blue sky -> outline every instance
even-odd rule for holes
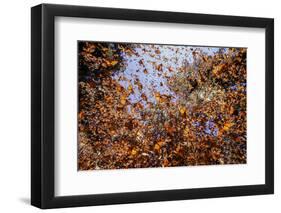
[[[118,72],[114,75],[114,79],[118,80],[120,84],[127,89],[131,85],[134,91],[134,93],[129,96],[129,100],[133,103],[140,101],[144,104],[140,94],[145,94],[148,99],[148,101],[155,102],[154,95],[155,92],[159,92],[161,94],[171,95],[174,96],[173,92],[168,88],[167,84],[167,80],[170,76],[175,74],[179,68],[186,64],[193,62],[193,57],[192,53],[194,50],[203,52],[209,55],[211,55],[218,51],[221,48],[207,47],[182,46],[164,45],[159,45],[141,44],[133,49],[139,54],[129,54],[124,52],[122,53],[123,59],[126,65],[124,72]],[[136,83],[136,80],[140,82],[143,87],[140,91]],[[157,70],[156,67],[161,64],[162,68],[162,71]]]

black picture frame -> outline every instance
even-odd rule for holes
[[[96,7],[57,5],[49,4],[42,4],[31,8],[31,113],[31,204],[42,209],[54,208],[128,203],[149,202],[190,199],[207,198],[269,194],[274,193],[274,19],[246,17],[170,12],[123,9],[119,9]],[[265,29],[266,35],[265,62],[266,107],[265,162],[265,184],[257,185],[235,186],[216,187],[210,188],[186,189],[121,193],[65,196],[56,197],[54,194],[55,184],[54,156],[55,130],[55,110],[54,59],[54,21],[57,16],[70,17],[93,18],[120,20],[173,23],[243,27],[260,28]]]

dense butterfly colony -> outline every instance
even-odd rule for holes
[[[221,48],[168,45],[90,42],[78,41],[79,72],[78,137],[78,170],[89,170],[139,168],[231,164],[246,164],[247,119],[246,112],[246,48]]]

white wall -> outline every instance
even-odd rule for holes
[[[0,48],[1,62],[0,95],[1,93],[0,118],[1,131],[0,154],[1,170],[0,179],[0,212],[39,212],[39,210],[29,205],[30,187],[30,7],[42,2],[36,0],[22,1],[11,0],[1,2],[0,12],[1,18]],[[257,196],[229,198],[195,200],[123,205],[78,208],[51,210],[51,212],[90,212],[94,211],[105,212],[144,212],[152,210],[158,212],[184,211],[195,212],[229,212],[277,212],[276,210],[281,208],[281,171],[280,164],[281,160],[280,129],[281,125],[280,120],[280,84],[281,76],[279,71],[281,67],[280,60],[277,59],[281,57],[280,41],[281,35],[281,18],[280,7],[277,0],[255,1],[236,0],[232,1],[207,0],[203,1],[198,0],[194,1],[166,0],[143,0],[139,1],[129,0],[118,1],[110,0],[83,0],[77,1],[73,0],[65,1],[67,0],[51,1],[45,0],[44,3],[75,4],[98,6],[132,8],[141,9],[164,10],[188,12],[218,14],[269,17],[275,18],[275,95],[275,129],[276,133],[275,138],[275,154],[275,195]]]

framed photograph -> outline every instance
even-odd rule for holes
[[[52,208],[174,200],[270,194],[274,191],[274,19],[261,18],[122,9],[42,4],[31,8],[32,89],[31,192],[31,204],[40,208]]]

